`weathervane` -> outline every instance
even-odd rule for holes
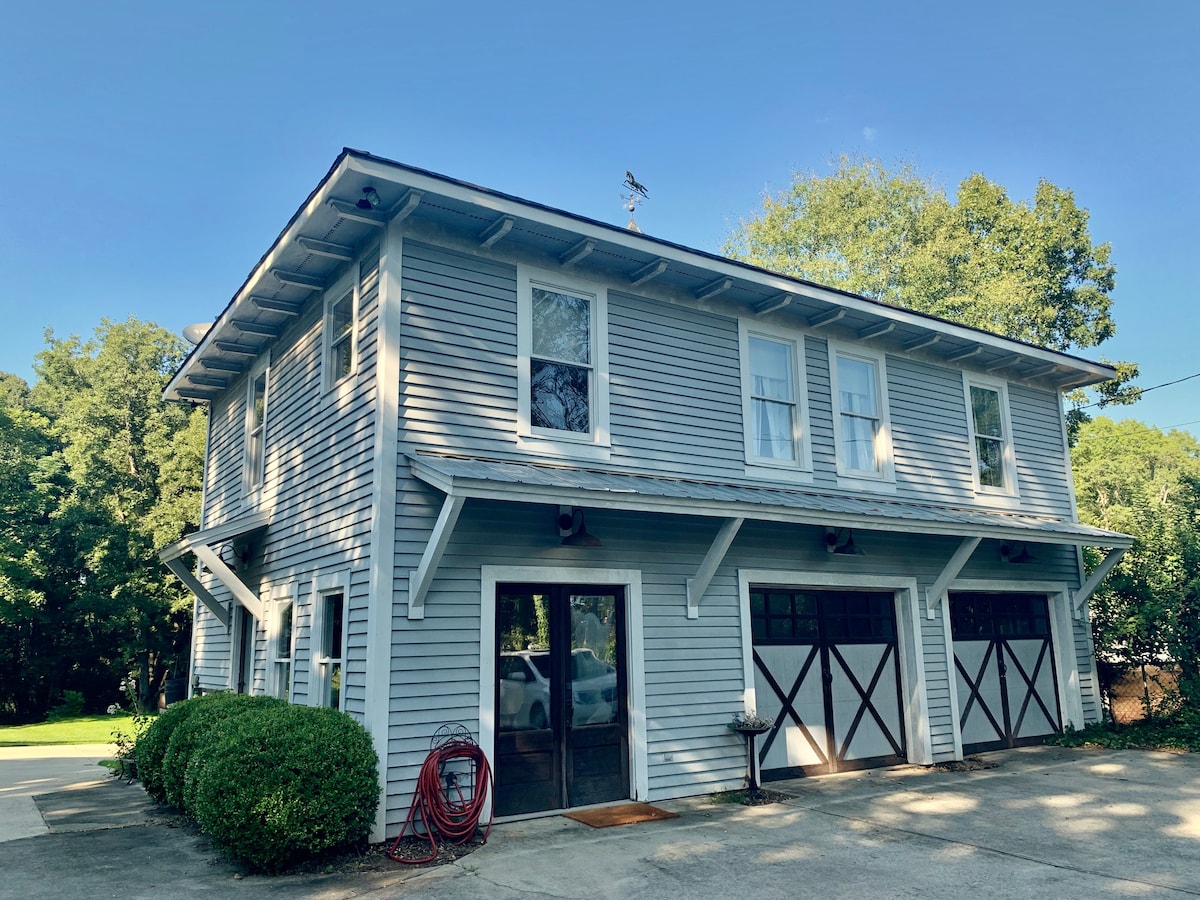
[[[627,169],[625,180],[621,186],[629,192],[621,195],[623,202],[631,217],[627,229],[641,234],[641,230],[635,222],[633,214],[638,204],[648,197],[648,193],[645,187],[636,180],[631,172]]]

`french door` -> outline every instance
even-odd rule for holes
[[[495,788],[497,816],[575,807],[629,797],[629,780],[625,645],[625,599],[622,587],[589,585],[503,584],[497,586],[497,640]]]

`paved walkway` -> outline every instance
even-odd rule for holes
[[[680,813],[679,819],[597,830],[557,816],[496,827],[488,844],[450,866],[414,872],[399,866],[371,872],[277,878],[243,876],[193,831],[164,823],[68,833],[53,833],[0,843],[0,896],[39,898],[265,897],[448,900],[565,897],[592,900],[688,900],[726,895],[741,898],[844,898],[911,897],[932,900],[987,897],[1072,898],[1175,898],[1200,896],[1200,755],[1028,748],[983,755],[995,768],[955,772],[907,767],[777,783],[797,796],[787,802],[754,808],[714,804],[705,797],[659,804]],[[43,810],[71,808],[78,823],[97,819],[85,798],[107,805],[120,796],[135,797],[142,792],[112,779],[106,785],[57,794],[58,808],[42,798]],[[0,791],[12,768],[0,760]]]
[[[32,798],[38,795],[93,786],[112,779],[108,770],[98,765],[100,760],[113,758],[116,748],[108,744],[83,744],[77,745],[12,747],[0,747],[0,842],[46,834],[49,830]]]

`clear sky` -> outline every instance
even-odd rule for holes
[[[1196,293],[1200,216],[1198,69],[1193,46],[1200,31],[1200,5],[1186,1],[1049,0],[813,3],[647,2],[374,2],[68,2],[44,0],[7,6],[0,31],[0,368],[28,379],[45,330],[87,336],[102,319],[147,318],[173,330],[215,316],[345,145],[619,225],[628,220],[618,194],[627,168],[650,190],[637,219],[645,232],[704,250],[718,250],[732,223],[755,212],[764,192],[784,189],[794,170],[823,172],[841,152],[911,162],[952,189],[975,170],[1027,200],[1041,177],[1070,189],[1090,212],[1092,239],[1113,244],[1117,337],[1085,355],[1138,361],[1144,388],[1198,373]],[[1200,434],[1200,377],[1109,412]]]

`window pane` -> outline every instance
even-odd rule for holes
[[[838,356],[837,361],[837,372],[840,408],[842,412],[852,412],[868,416],[877,416],[876,381],[875,364],[869,361]]]
[[[879,471],[879,463],[875,450],[875,440],[877,429],[877,422],[873,419],[845,415],[841,417],[842,427],[842,461],[846,468],[858,471]]]
[[[340,709],[340,699],[342,687],[342,663],[339,661],[331,664],[329,687],[328,705],[334,709]]]
[[[753,396],[770,399],[792,401],[794,397],[791,346],[776,342],[752,337],[749,342],[752,385],[751,389]]]
[[[752,451],[754,456],[770,459],[791,460],[795,458],[793,415],[793,408],[791,404],[756,399],[752,400],[754,420],[752,438],[753,444]]]
[[[979,479],[981,486],[1004,487],[1003,450],[1003,443],[999,440],[983,437],[976,437],[976,445]]]
[[[334,659],[342,659],[341,641],[343,630],[344,595],[339,592],[326,595],[325,637],[325,655]]]
[[[531,425],[537,427],[584,433],[590,432],[589,397],[590,371],[581,367],[531,360]]]
[[[265,409],[267,376],[265,370],[256,377],[253,384],[251,405],[252,409],[252,425],[255,429],[263,424],[265,417]]]
[[[998,438],[1003,437],[999,392],[993,390],[971,386],[970,391],[974,424],[976,434]]]
[[[532,355],[585,365],[591,363],[590,342],[590,301],[584,298],[534,287],[532,291]]]
[[[293,623],[292,606],[289,602],[281,611],[280,615],[278,645],[276,651],[277,658],[283,659],[291,656],[292,635]]]
[[[330,314],[330,329],[331,339],[336,342],[340,338],[348,334],[352,325],[353,293],[348,293],[331,307]]]

